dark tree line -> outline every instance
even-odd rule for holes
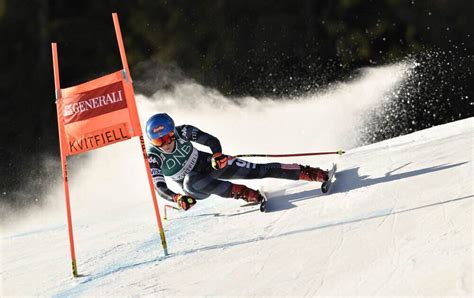
[[[397,107],[386,108],[404,111],[404,115],[385,117],[377,120],[392,121],[392,130],[382,130],[383,121],[374,121],[366,141],[374,141],[438,124],[472,116],[473,87],[473,20],[474,2],[470,0],[432,0],[428,1],[402,0],[248,1],[203,0],[197,1],[172,0],[100,1],[18,0],[0,0],[1,114],[0,121],[1,139],[0,156],[1,198],[12,199],[11,192],[21,190],[28,179],[45,174],[39,162],[44,153],[58,157],[58,146],[50,42],[58,42],[62,86],[66,87],[119,69],[121,65],[112,24],[111,13],[118,11],[130,65],[139,92],[149,94],[160,88],[172,88],[172,84],[158,80],[152,85],[144,83],[162,69],[175,68],[201,84],[215,88],[227,95],[271,95],[275,97],[300,94],[318,89],[334,81],[348,78],[358,67],[384,64],[412,57],[419,60],[430,78],[404,96]],[[409,96],[426,98],[415,106]],[[21,194],[18,202],[31,200],[30,194]],[[436,59],[424,53],[436,53],[442,58]],[[437,110],[436,117],[426,111]]]

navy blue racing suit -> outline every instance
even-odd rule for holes
[[[164,176],[168,177],[179,184],[186,194],[198,199],[204,199],[213,194],[223,197],[232,197],[231,190],[233,184],[227,179],[257,179],[270,177],[294,180],[298,180],[301,167],[296,164],[269,163],[261,164],[253,163],[240,159],[229,159],[227,166],[222,169],[216,170],[212,168],[211,163],[212,154],[200,151],[193,147],[192,141],[209,147],[213,153],[222,152],[222,148],[220,142],[217,138],[190,125],[175,126],[175,150],[170,154],[151,144],[147,144],[147,152],[155,188],[160,196],[165,199],[171,201],[176,194],[168,188]]]

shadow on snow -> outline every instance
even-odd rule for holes
[[[359,168],[353,168],[349,169],[336,173],[336,177],[340,183],[335,183],[334,187],[331,193],[335,193],[346,192],[360,188],[371,186],[376,184],[394,181],[412,177],[435,172],[444,170],[460,166],[465,164],[469,162],[460,162],[462,163],[440,165],[416,170],[406,172],[397,174],[392,174],[402,168],[410,164],[411,163],[406,164],[387,173],[383,177],[371,178],[367,178],[370,176],[359,176],[358,172]]]
[[[397,174],[392,174],[395,172],[410,164],[409,163],[392,170],[384,175],[383,177],[369,178],[371,176],[359,176],[359,167],[345,170],[336,173],[336,181],[328,195],[338,193],[348,192],[357,189],[371,186],[377,184],[389,182],[426,174],[444,170],[463,165],[469,162],[460,163],[449,165],[442,165],[425,168]],[[267,192],[270,198],[267,207],[267,212],[273,212],[290,209],[297,207],[294,202],[317,198],[326,196],[318,189],[292,194],[286,194],[285,191]]]

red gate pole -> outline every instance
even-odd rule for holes
[[[61,156],[62,172],[64,187],[66,208],[67,214],[67,219],[69,238],[71,259],[72,263],[72,272],[74,277],[78,276],[76,259],[75,252],[73,230],[71,211],[70,202],[70,198],[68,181],[67,170],[67,163],[66,154],[63,150],[63,145],[65,140],[64,129],[61,119],[61,110],[57,106],[58,129],[60,144],[60,152]],[[62,100],[61,95],[60,82],[59,69],[57,49],[57,44],[52,42],[52,50],[53,66],[55,86],[56,99],[56,103],[58,106],[58,101]]]
[[[161,239],[162,246],[164,251],[164,255],[167,256],[168,252],[166,240],[164,230],[162,223],[155,191],[154,188],[153,180],[151,176],[151,173],[145,145],[143,136],[140,136],[140,141],[146,169],[147,174],[151,193],[155,212],[158,226]]]
[[[127,73],[131,80],[131,78],[128,63],[124,46],[119,22],[117,13],[112,13],[115,31],[118,44],[122,63],[124,69]]]
[[[163,226],[159,210],[158,202],[154,188],[153,180],[151,175],[149,163],[143,136],[140,126],[140,143],[141,147],[147,174],[148,178],[149,185],[152,197],[156,218],[161,239],[162,246],[164,251],[164,255],[167,256],[168,254],[167,245]],[[132,80],[131,75],[129,69],[124,46],[118,18],[117,13],[112,13],[115,31],[118,44],[123,67],[131,84]]]

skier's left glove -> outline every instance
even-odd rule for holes
[[[220,152],[219,152],[212,154],[211,163],[212,167],[216,170],[221,169],[227,166],[228,160],[229,160],[228,156],[224,155]]]
[[[189,209],[196,204],[196,200],[190,196],[178,194],[176,194],[173,198],[173,200],[177,203],[179,208],[185,210],[185,211]]]

